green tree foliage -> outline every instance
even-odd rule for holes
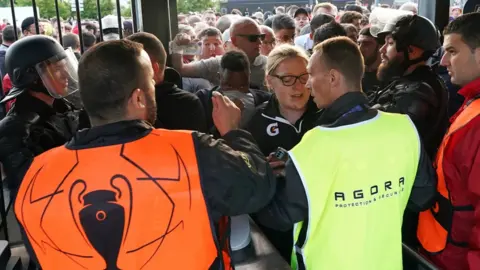
[[[55,0],[36,0],[36,3],[42,18],[51,18],[56,17]],[[97,19],[97,7],[96,0],[84,0],[83,2],[84,10],[81,14],[82,18]],[[77,14],[71,11],[71,5],[69,0],[58,0],[60,17],[66,19]],[[100,0],[101,13],[102,17],[107,15],[114,14],[115,5],[113,0]],[[32,6],[32,0],[15,0],[15,6],[20,7],[28,6]],[[0,7],[10,7],[10,0],[0,0]]]
[[[122,17],[126,18],[130,18],[132,17],[131,2],[130,0],[129,0],[126,5],[125,5],[121,7],[121,11]]]
[[[178,13],[185,13],[199,11],[204,11],[208,9],[217,9],[218,7],[218,2],[213,0],[193,0],[195,1],[189,0],[177,0],[177,7]]]
[[[84,10],[81,15],[83,19],[84,18],[97,19],[97,9],[96,0],[84,0]],[[110,0],[100,0],[101,14],[102,17],[114,14],[115,6],[114,1]]]

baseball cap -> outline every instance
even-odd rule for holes
[[[300,8],[296,10],[294,14],[294,18],[301,14],[303,14],[307,16],[308,16],[309,13],[308,12],[305,8]]]

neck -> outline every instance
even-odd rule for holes
[[[14,42],[3,41],[3,44],[7,46],[11,46],[13,43]]]
[[[52,97],[44,93],[32,91],[29,91],[29,94],[34,97],[42,101],[51,107],[53,107],[53,104],[55,99]]]
[[[306,110],[306,106],[302,109],[298,110],[288,109],[280,105],[279,107],[280,113],[282,116],[292,124],[294,124],[302,117]]]

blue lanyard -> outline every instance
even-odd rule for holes
[[[355,112],[359,112],[363,110],[362,106],[360,105],[358,105],[354,107],[347,112],[342,115],[342,116],[337,119],[337,120],[342,118],[350,114]]]

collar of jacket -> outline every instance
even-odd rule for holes
[[[273,118],[278,117],[284,118],[283,117],[280,112],[278,99],[276,98],[275,94],[273,94],[270,99],[267,103],[263,113],[265,115]],[[307,114],[316,113],[318,110],[315,103],[314,103],[312,98],[309,98],[308,102],[307,103],[307,109],[304,114],[300,119],[301,119]]]
[[[164,81],[165,82],[163,82],[159,84],[155,85],[155,89],[157,93],[167,93],[171,91],[172,89],[177,87],[177,85],[176,84]]]
[[[465,99],[467,102],[471,99],[479,95],[480,95],[480,78],[477,79],[469,83],[462,88],[460,89],[458,93],[465,97]]]
[[[324,125],[333,123],[336,121],[353,108],[359,105],[363,106],[368,107],[368,100],[366,96],[365,96],[363,92],[348,92],[336,100],[328,107],[323,110],[322,111],[321,115],[318,120],[320,125]]]
[[[141,138],[149,134],[153,128],[148,122],[140,120],[129,120],[125,121],[121,121],[99,126],[97,126],[79,131],[75,135],[66,145],[68,149],[81,149],[104,146],[127,143]]]

